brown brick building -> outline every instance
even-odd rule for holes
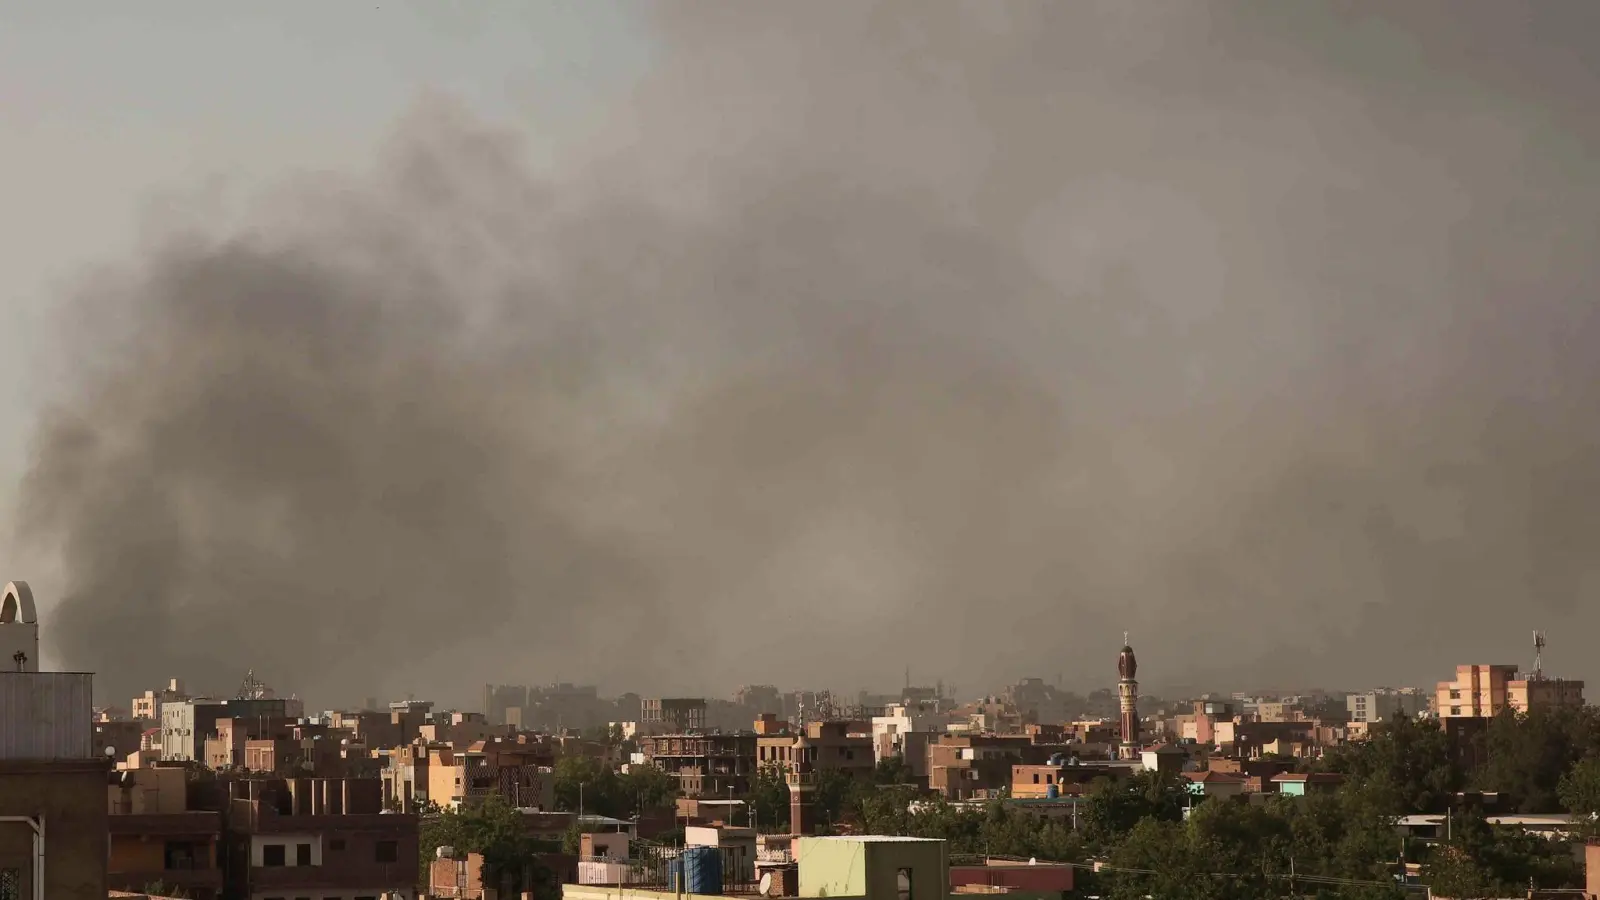
[[[177,766],[133,769],[112,773],[108,790],[109,840],[108,885],[113,890],[140,892],[157,883],[180,890],[195,900],[214,900],[224,887],[219,853],[223,832],[220,812],[190,810],[186,769]]]
[[[386,892],[400,892],[409,897],[415,891],[418,869],[418,823],[415,815],[381,812],[381,783],[375,779],[291,779],[234,781],[227,825],[228,895],[255,900],[282,897],[326,898],[377,897]]]
[[[757,770],[757,734],[671,734],[649,736],[640,739],[640,750],[650,763],[677,777],[682,795],[694,798],[701,795],[724,796],[730,789],[736,796],[748,792],[751,777]]]

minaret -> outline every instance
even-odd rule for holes
[[[1124,644],[1118,658],[1118,669],[1119,677],[1118,688],[1121,724],[1121,739],[1118,757],[1125,760],[1137,759],[1140,753],[1139,734],[1139,720],[1136,707],[1138,694],[1137,662],[1125,631]]]
[[[797,835],[809,835],[815,831],[815,814],[813,803],[815,780],[812,763],[814,751],[805,734],[805,725],[802,723],[799,734],[793,746],[793,763],[789,769],[786,778],[790,794],[790,833]]]

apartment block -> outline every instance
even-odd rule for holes
[[[549,768],[551,760],[547,749],[540,745],[502,740],[474,742],[462,749],[445,746],[427,747],[427,762],[419,767],[412,761],[411,784],[406,784],[402,770],[395,768],[397,757],[391,755],[390,764],[394,771],[387,778],[385,796],[403,804],[406,796],[418,796],[418,786],[414,779],[420,775],[426,779],[426,790],[420,796],[447,809],[478,804],[492,794],[498,795],[513,807],[549,810],[554,807],[554,780]],[[397,759],[414,759],[418,749]]]
[[[166,688],[158,690],[147,690],[140,696],[132,699],[130,709],[131,718],[144,722],[157,722],[161,720],[161,708],[167,702],[190,699],[180,679],[170,679]]]
[[[1437,683],[1435,705],[1441,719],[1460,718],[1491,718],[1506,710],[1524,712],[1537,707],[1564,706],[1582,706],[1584,682],[1580,681],[1548,678],[1539,673],[1521,678],[1515,665],[1458,665],[1455,681]]]
[[[678,778],[681,794],[690,797],[724,795],[730,790],[740,796],[748,791],[751,777],[757,769],[758,736],[754,734],[665,734],[647,736],[640,739],[640,751],[647,762]]]

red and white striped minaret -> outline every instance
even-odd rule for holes
[[[1138,695],[1137,662],[1125,631],[1124,645],[1119,655],[1118,664],[1119,681],[1118,688],[1121,724],[1121,740],[1119,750],[1119,757],[1126,760],[1137,759],[1140,755],[1139,732],[1140,724],[1136,707]]]

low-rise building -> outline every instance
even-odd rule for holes
[[[1047,764],[1052,756],[1062,753],[1062,747],[1037,744],[1027,735],[960,735],[946,734],[929,746],[929,788],[938,792],[948,800],[961,800],[993,794],[1011,785],[1012,766],[1019,764]]]
[[[1240,774],[1211,770],[1200,772],[1183,773],[1183,777],[1187,780],[1191,793],[1211,797],[1220,797],[1224,798],[1237,796],[1245,792],[1247,777]]]
[[[278,897],[338,898],[389,895],[409,899],[415,892],[419,854],[417,817],[407,813],[382,813],[380,784],[374,779],[254,779],[234,782],[227,826],[228,866],[228,895],[259,900]]]
[[[220,861],[222,830],[221,814],[214,810],[190,810],[187,775],[182,767],[156,767],[124,770],[113,774],[108,789],[109,834],[108,883],[111,889],[138,893],[157,883],[179,891],[193,900],[213,900],[222,894],[223,878]]]

